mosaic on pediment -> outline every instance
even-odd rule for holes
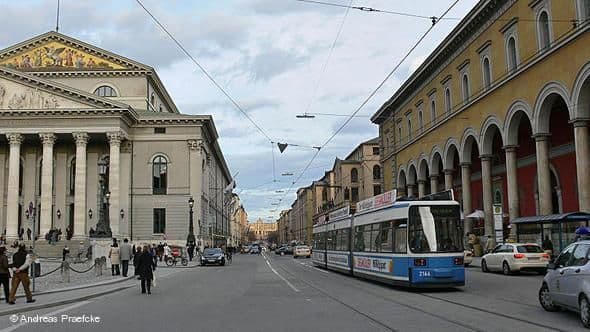
[[[15,55],[0,61],[0,66],[21,70],[30,71],[42,71],[49,70],[53,71],[108,70],[127,69],[125,67],[105,59],[63,44],[58,42],[53,41],[43,45]]]

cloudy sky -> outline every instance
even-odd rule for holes
[[[431,25],[430,20],[383,13],[362,11],[290,0],[142,0],[144,4],[210,73],[274,141],[309,146],[321,146],[347,118],[342,116],[318,116],[314,119],[296,119],[296,115],[305,112],[347,115],[352,113],[395,66],[416,41]],[[455,19],[441,21],[388,82],[335,139],[323,149],[309,169],[293,184],[315,153],[315,149],[291,146],[282,154],[249,122],[155,24],[137,3],[131,0],[61,0],[60,32],[155,67],[181,112],[191,114],[212,114],[221,137],[219,141],[232,173],[238,173],[236,192],[240,194],[251,221],[259,217],[269,221],[292,204],[297,187],[306,186],[323,175],[337,157],[343,158],[359,143],[377,136],[379,130],[368,118],[385,102],[453,28],[459,21]],[[56,0],[28,0],[14,1],[0,0],[0,20],[4,27],[0,32],[0,49],[55,28]],[[455,1],[449,0],[325,0],[336,4],[369,7],[392,12],[402,12],[428,16],[438,16]],[[447,16],[451,18],[461,18],[476,4],[478,0],[462,0]],[[294,173],[292,177],[280,176],[284,172]],[[332,49],[341,27],[340,35]]]

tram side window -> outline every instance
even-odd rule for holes
[[[390,253],[393,251],[393,245],[392,226],[392,222],[389,221],[380,223],[380,233],[379,231],[380,236],[379,239],[380,241],[378,250],[379,252]]]
[[[370,232],[365,231],[365,239],[366,243],[370,243],[371,244],[370,248],[366,248],[365,252],[366,251],[374,252],[378,252],[378,248],[380,247],[380,233],[379,224],[374,224],[370,225],[366,225],[372,228]],[[367,237],[370,236],[370,238]]]
[[[327,237],[326,242],[326,249],[329,250],[334,250],[335,244],[334,231],[330,231],[326,233]]]
[[[407,253],[407,220],[405,219],[403,220],[397,220],[393,222],[394,244],[396,253]]]
[[[349,229],[341,229],[339,230],[338,230],[336,251],[337,250],[342,251],[348,251],[349,249]]]
[[[355,227],[354,246],[354,251],[359,252],[365,251],[365,236],[364,232],[365,228],[365,225],[361,225],[363,226],[359,226]]]

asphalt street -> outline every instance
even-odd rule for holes
[[[532,274],[509,276],[498,274],[485,274],[475,267],[467,269],[468,286],[461,288],[422,292],[393,287],[315,268],[309,259],[296,259],[271,254],[263,256],[237,255],[232,265],[221,267],[213,266],[193,268],[158,278],[156,287],[151,295],[140,295],[139,283],[134,287],[94,299],[33,312],[23,312],[13,324],[10,316],[0,316],[0,331],[79,331],[94,330],[131,331],[397,331],[584,331],[576,315],[565,312],[548,313],[541,308],[537,300],[537,293],[542,277]],[[100,317],[100,321],[82,323],[61,321],[66,314],[71,319],[85,315],[86,319]],[[43,316],[56,322],[35,322],[22,324],[23,315],[27,320]]]

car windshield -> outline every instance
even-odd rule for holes
[[[410,208],[410,219],[409,242],[412,252],[420,253],[433,252],[463,252],[462,236],[463,232],[462,223],[460,219],[459,206],[455,205],[439,206],[415,206]]]
[[[308,249],[308,247],[306,246],[297,246],[296,249]]]
[[[542,253],[544,252],[542,248],[540,246],[534,245],[520,245],[522,246],[517,246],[517,251],[520,253]]]
[[[204,255],[215,255],[223,253],[221,252],[223,251],[219,248],[209,248],[204,250]]]

